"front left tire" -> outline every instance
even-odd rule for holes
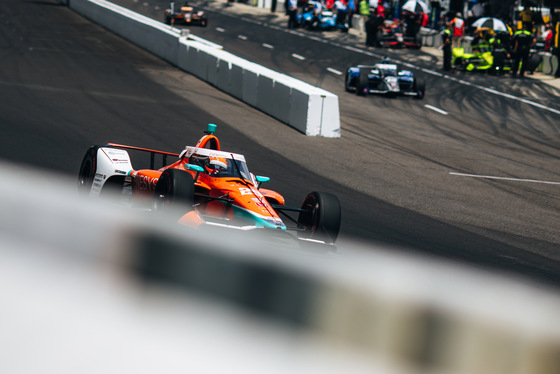
[[[176,169],[167,169],[161,174],[155,187],[152,205],[153,211],[159,214],[167,214],[170,218],[178,220],[185,214],[193,210],[194,192],[194,180],[191,174],[185,171]]]

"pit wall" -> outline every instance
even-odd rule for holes
[[[264,112],[307,135],[334,138],[340,137],[340,121],[338,96],[319,88],[238,57],[223,50],[220,46],[187,33],[183,35],[181,30],[167,25],[106,1],[100,0],[62,0],[73,10],[96,23],[176,66],[186,72],[192,74],[225,92]]]

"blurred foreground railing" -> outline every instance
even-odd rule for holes
[[[0,165],[0,173],[11,178],[1,185],[0,243],[1,349],[0,372],[5,373],[264,373],[376,373],[547,374],[560,373],[560,301],[557,293],[518,281],[427,259],[405,257],[381,248],[364,245],[341,245],[339,255],[326,254],[316,250],[302,250],[287,238],[222,232],[179,230],[173,225],[103,203],[78,200],[74,180],[8,165]]]

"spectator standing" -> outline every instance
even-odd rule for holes
[[[380,47],[380,42],[379,38],[380,30],[383,24],[384,20],[384,12],[379,12],[379,8],[373,10],[372,14],[371,14],[368,22],[366,46]]]
[[[372,9],[372,11],[367,21],[365,26],[366,30],[366,38],[365,45],[366,47],[375,46],[376,33],[374,29],[376,27],[374,26],[375,20],[375,9]]]
[[[425,13],[421,12],[423,13],[420,13],[421,21],[421,27],[428,27],[429,21],[429,16]]]
[[[522,29],[532,32],[534,22],[535,14],[530,8],[526,7],[524,7],[524,8],[520,13],[519,15],[521,19],[522,23]]]
[[[450,23],[441,33],[442,40],[443,60],[443,71],[452,71],[451,62],[452,50],[451,27]]]
[[[369,7],[369,2],[366,0],[361,0],[359,3],[359,7],[360,21],[361,19],[360,26],[360,35],[363,35],[366,30],[366,24],[369,19],[370,14]]]
[[[348,0],[347,7],[347,13],[349,28],[352,28],[353,24],[353,16],[355,12],[356,8],[356,5],[355,0]]]
[[[556,18],[554,29],[553,46],[553,52],[556,56],[558,61],[557,68],[555,74],[555,78],[560,78],[560,19]]]
[[[417,33],[420,28],[420,24],[421,20],[418,14],[413,12],[407,11],[406,11],[404,15],[404,21],[406,25],[405,31],[407,37],[416,37]]]
[[[297,26],[297,18],[298,5],[297,0],[287,0],[287,4],[288,24],[288,29],[296,28]]]
[[[516,77],[519,69],[519,65],[521,61],[521,69],[519,73],[519,77],[524,77],[524,74],[527,69],[529,62],[530,48],[535,44],[535,39],[529,30],[523,29],[515,33],[512,39],[513,46],[512,53],[513,51],[513,56],[512,77]]]
[[[477,18],[472,10],[469,10],[467,13],[467,17],[465,21],[465,33],[469,35],[471,35],[475,30],[472,25],[477,19]]]
[[[344,0],[336,0],[335,2],[336,14],[336,23],[338,27],[341,27],[341,30],[344,32],[348,30],[347,17],[348,12],[347,5]]]
[[[318,28],[320,24],[321,15],[323,10],[323,6],[322,1],[316,0],[313,4],[313,18],[311,26],[312,29]]]
[[[550,23],[546,25],[545,33],[544,31],[543,36],[543,38],[545,42],[545,44],[544,48],[545,52],[550,52],[552,46],[552,42],[554,37],[554,29],[552,23]]]
[[[462,39],[465,33],[465,23],[463,19],[461,17],[461,13],[456,13],[456,16],[450,21],[452,28],[451,30],[452,34],[452,47],[460,47],[461,45]]]
[[[385,11],[386,13],[386,7],[380,2],[379,2],[375,13],[376,15],[382,17],[384,20],[386,16]]]

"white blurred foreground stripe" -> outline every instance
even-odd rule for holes
[[[432,372],[469,374],[494,373],[541,374],[560,373],[560,299],[554,292],[490,274],[418,258],[400,256],[383,249],[360,246],[340,248],[343,254],[336,257],[292,251],[258,240],[242,242],[242,236],[206,239],[209,234],[160,226],[147,215],[143,217],[98,201],[80,201],[76,191],[76,181],[8,165],[0,165],[0,173],[11,176],[10,183],[0,184],[0,264],[2,304],[0,308],[0,372],[5,373],[226,373],[370,373],[399,374]]]

